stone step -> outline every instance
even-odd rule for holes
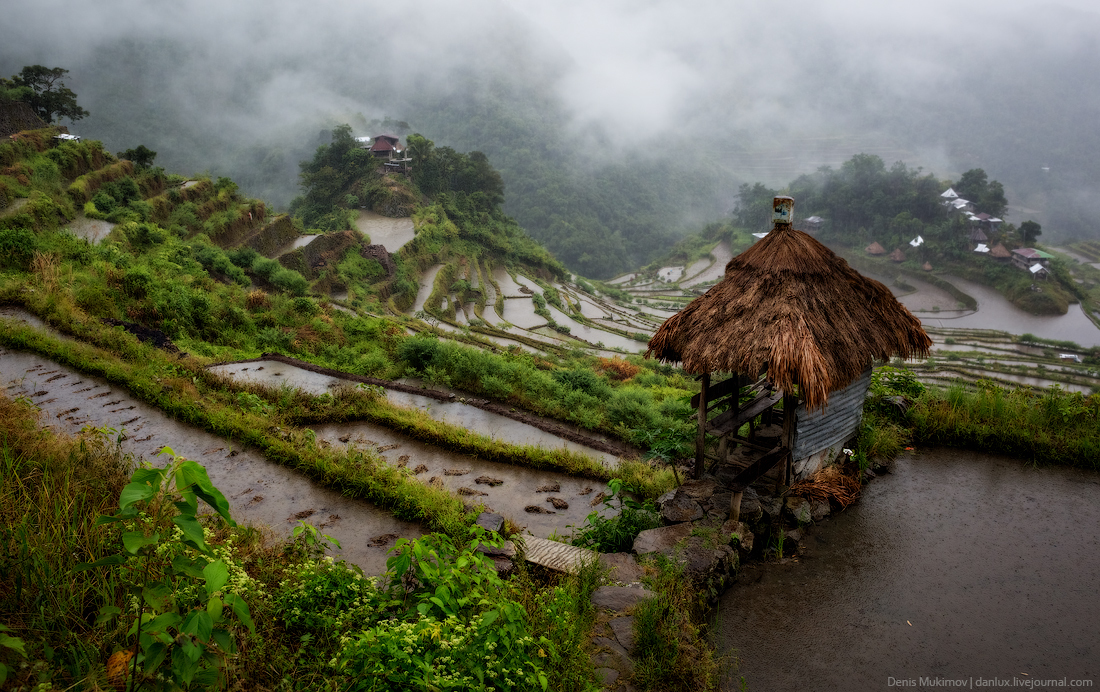
[[[593,551],[533,536],[525,536],[524,541],[526,546],[525,557],[528,562],[556,571],[571,574],[576,574],[582,565],[598,559],[598,555]]]

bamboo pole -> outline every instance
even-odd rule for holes
[[[705,465],[705,428],[707,420],[707,406],[708,392],[710,380],[710,373],[702,375],[701,384],[700,397],[697,418],[698,416],[698,428],[696,444],[696,453],[694,473],[694,478],[698,479],[703,476]]]

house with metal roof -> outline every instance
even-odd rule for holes
[[[1034,265],[1038,265],[1044,268],[1049,268],[1050,260],[1054,257],[1048,253],[1032,248],[1018,248],[1012,251],[1012,261],[1013,265],[1021,269],[1030,271]]]

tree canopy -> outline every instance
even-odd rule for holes
[[[989,181],[986,173],[982,168],[967,170],[953,187],[959,196],[973,203],[978,212],[983,212],[995,217],[1003,217],[1007,205],[1003,185],[995,180]]]
[[[149,149],[144,145],[139,145],[138,147],[125,150],[117,154],[117,158],[131,161],[139,168],[145,169],[150,167],[158,153]]]
[[[59,67],[50,68],[40,65],[25,66],[18,75],[14,75],[8,80],[3,80],[7,97],[27,102],[45,122],[52,123],[63,118],[75,121],[85,117],[90,114],[77,104],[77,95],[65,85],[63,80],[70,71]]]

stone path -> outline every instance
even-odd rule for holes
[[[597,559],[597,554],[593,551],[533,536],[525,536],[526,551],[525,555],[528,562],[560,572],[574,574],[587,562]]]

